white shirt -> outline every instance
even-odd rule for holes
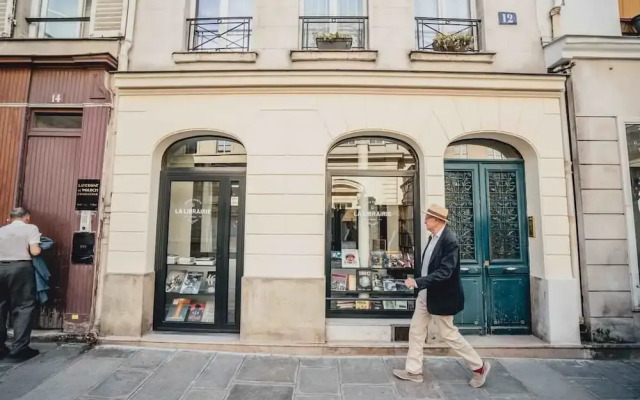
[[[39,244],[41,235],[38,228],[34,225],[25,223],[22,221],[16,220],[11,223],[0,228],[0,261],[24,261],[33,259],[28,249],[30,244]]]
[[[432,255],[435,247],[444,229],[444,227],[434,235],[432,235],[432,238],[428,245],[423,257],[422,261],[422,265],[421,276],[423,277],[428,274],[428,265]]]

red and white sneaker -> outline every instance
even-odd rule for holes
[[[478,388],[482,387],[485,383],[487,377],[490,370],[490,364],[485,361],[481,369],[473,372],[473,378],[469,381],[469,385],[474,388]]]

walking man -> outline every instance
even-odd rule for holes
[[[39,255],[41,251],[39,244],[41,235],[37,226],[30,224],[30,218],[29,211],[23,208],[15,208],[10,213],[9,224],[0,228],[0,359],[6,357],[21,361],[29,359],[39,354],[39,351],[29,347],[31,334],[36,310],[36,289],[34,269],[32,261],[32,257]],[[10,311],[13,318],[14,340],[10,349],[6,347],[5,343],[7,339],[7,316]]]
[[[460,254],[458,241],[454,232],[447,226],[448,209],[437,205],[430,205],[426,212],[425,225],[431,235],[422,256],[422,263],[417,273],[418,279],[406,279],[406,285],[419,290],[409,332],[409,348],[404,370],[393,370],[394,374],[398,379],[422,382],[423,356],[423,348],[427,335],[427,328],[430,321],[434,321],[442,338],[458,355],[464,359],[473,373],[473,377],[468,384],[476,389],[484,385],[491,365],[483,361],[477,353],[462,336],[453,324],[453,316],[464,309],[464,297],[460,275]]]

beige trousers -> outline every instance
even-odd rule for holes
[[[475,370],[483,367],[483,362],[481,358],[471,346],[463,337],[453,323],[453,316],[447,316],[433,315],[428,312],[426,304],[426,290],[421,290],[418,295],[410,327],[409,336],[409,348],[406,361],[405,370],[411,373],[418,374],[422,373],[424,353],[423,347],[427,336],[428,325],[432,319],[437,326],[440,336],[448,346],[452,348],[458,356],[462,357],[466,362],[471,370]]]

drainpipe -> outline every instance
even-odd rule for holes
[[[135,18],[137,6],[137,0],[127,0],[127,15],[125,27],[125,33],[124,40],[121,47],[119,55],[118,66],[118,71],[127,71],[129,63],[129,55],[132,47],[135,22]]]
[[[580,290],[578,297],[581,312],[580,317],[580,334],[586,334],[584,316],[589,308],[585,297],[586,289],[586,283],[583,278],[582,271],[586,273],[585,264],[586,257],[585,246],[579,246],[583,241],[582,237],[583,231],[583,220],[576,215],[583,215],[579,165],[579,158],[577,146],[576,119],[575,114],[572,78],[570,74],[572,68],[575,64],[571,61],[562,71],[568,75],[565,84],[565,94],[564,99],[566,112],[563,117],[569,135],[563,135],[563,142],[565,162],[565,176],[567,191],[567,199],[570,229],[570,238],[571,254],[576,256],[571,258],[573,276],[580,284]]]

